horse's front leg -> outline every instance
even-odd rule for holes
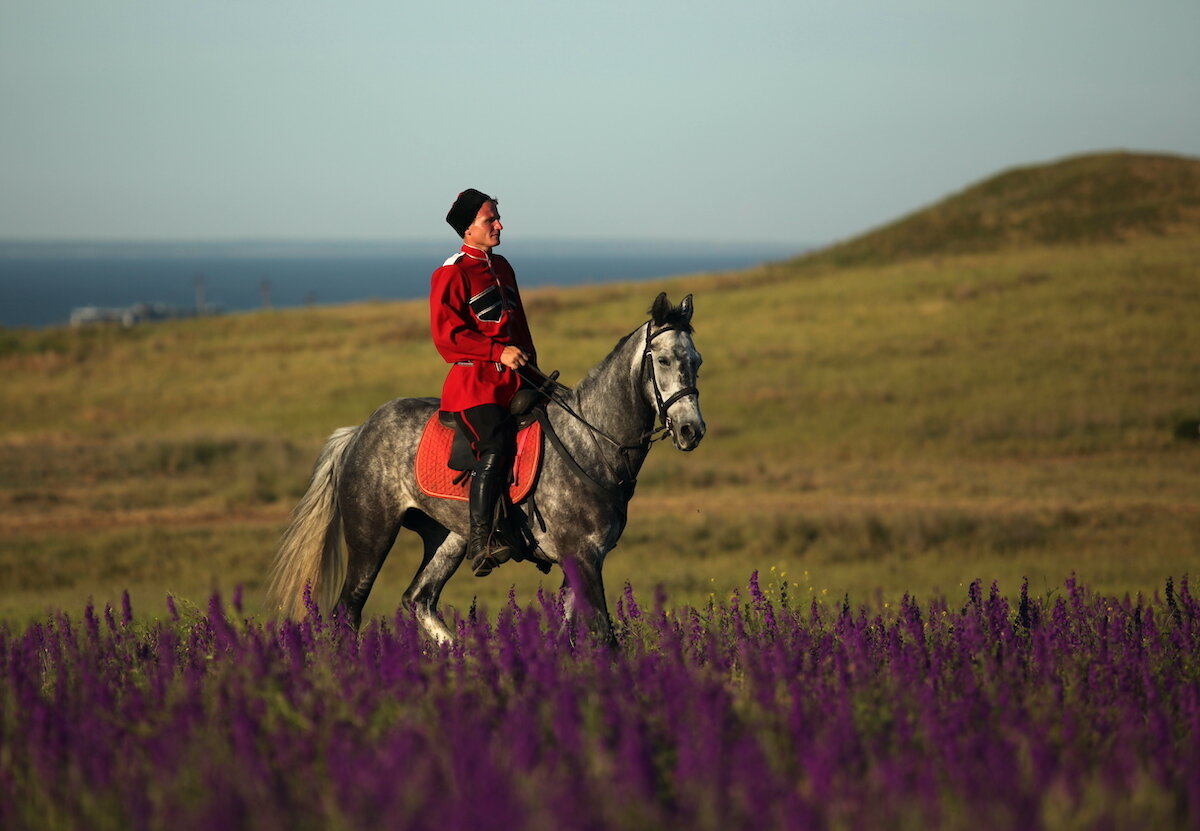
[[[564,574],[564,612],[568,625],[573,624],[591,633],[599,641],[613,647],[616,643],[605,595],[602,576],[603,552],[594,551],[581,555],[565,557],[562,563]]]

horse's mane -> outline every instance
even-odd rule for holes
[[[589,370],[576,386],[576,389],[590,387],[597,376],[601,375],[625,347],[631,338],[641,333],[643,327],[639,326],[638,328],[622,337],[608,354],[598,363]]]
[[[681,304],[677,306],[670,303],[665,293],[661,293],[648,311],[651,318],[651,325],[657,328],[672,328],[688,334],[692,334],[690,296]],[[603,373],[624,349],[631,338],[641,335],[645,327],[641,324],[638,328],[621,338],[607,356],[592,368],[577,385],[577,389],[590,387],[598,376]]]

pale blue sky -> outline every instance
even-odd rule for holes
[[[312,2],[308,0],[0,0],[0,237],[132,239],[437,239],[451,233],[441,220],[456,191],[471,185],[499,196],[509,238],[664,239],[817,244],[855,235],[1002,170],[1097,150],[1128,149],[1200,156],[1200,2],[1193,0],[1072,1],[847,0],[612,0],[608,2]]]

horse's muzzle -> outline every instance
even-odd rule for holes
[[[672,439],[677,449],[684,451],[690,451],[696,448],[705,435],[706,427],[703,420],[689,421],[678,423],[672,423],[671,428]]]

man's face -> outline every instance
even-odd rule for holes
[[[464,242],[476,248],[487,251],[500,244],[500,233],[503,228],[496,205],[488,200],[480,209],[474,221],[467,229],[464,235]]]

